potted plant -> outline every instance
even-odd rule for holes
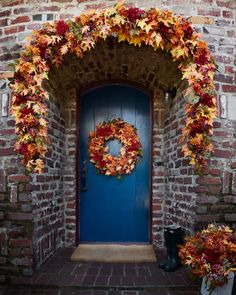
[[[233,285],[234,273],[236,270],[236,235],[228,226],[222,225],[209,224],[207,229],[197,232],[192,236],[186,238],[186,243],[180,247],[179,252],[180,257],[183,264],[189,266],[192,273],[197,276],[203,278],[201,290],[202,295],[212,294],[213,295],[231,295]]]

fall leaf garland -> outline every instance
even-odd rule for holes
[[[43,81],[48,78],[48,74],[51,68],[60,66],[66,53],[73,53],[82,59],[84,52],[94,47],[99,40],[104,40],[111,35],[116,36],[119,42],[125,41],[136,46],[149,45],[155,50],[160,49],[170,53],[174,61],[179,62],[179,68],[182,73],[182,78],[187,80],[189,85],[186,93],[188,100],[186,107],[186,122],[180,139],[184,155],[190,157],[190,162],[198,172],[206,162],[213,148],[211,140],[213,121],[217,114],[216,103],[216,94],[213,81],[213,77],[215,70],[215,65],[206,42],[202,41],[187,20],[182,17],[173,15],[171,11],[162,11],[154,8],[146,11],[134,7],[128,8],[121,1],[116,6],[99,11],[89,11],[82,14],[73,21],[60,20],[51,24],[47,23],[40,29],[33,32],[29,43],[26,47],[16,65],[14,79],[11,85],[13,94],[12,105],[12,110],[16,123],[16,133],[18,137],[15,147],[16,151],[23,155],[23,162],[28,171],[42,172],[44,164],[42,159],[46,156],[48,139],[46,118],[47,114],[46,102],[48,95],[42,86]]]
[[[108,176],[116,176],[120,177],[124,174],[130,174],[142,153],[141,145],[140,140],[137,134],[134,126],[125,122],[121,119],[115,119],[108,122],[103,122],[98,124],[95,131],[91,131],[89,135],[88,151],[90,160],[95,166],[100,174],[104,174]],[[117,157],[110,154],[108,146],[105,145],[107,141],[116,139],[121,142],[123,146],[121,147],[119,156]]]

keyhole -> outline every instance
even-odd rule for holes
[[[106,144],[106,145],[108,148],[109,149],[108,152],[109,153],[114,156],[117,157],[118,157],[120,153],[120,149],[121,149],[123,145],[122,144],[119,140],[115,139],[113,140],[109,140]]]

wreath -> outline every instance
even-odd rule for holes
[[[91,131],[89,135],[88,150],[90,162],[94,164],[100,174],[104,174],[108,176],[116,176],[120,177],[125,174],[130,174],[135,167],[135,165],[138,161],[139,157],[142,156],[142,146],[139,138],[137,134],[137,129],[132,125],[128,123],[121,119],[113,119],[113,120],[106,122],[99,123],[96,127],[96,131]],[[119,156],[115,156],[109,153],[109,147],[105,145],[109,140],[114,140],[116,139],[122,143],[122,146],[120,150]]]

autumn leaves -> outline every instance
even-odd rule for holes
[[[146,11],[134,7],[128,8],[120,1],[116,6],[99,11],[89,11],[79,16],[73,21],[60,21],[49,24],[45,24],[43,28],[33,32],[32,37],[16,64],[14,80],[11,86],[13,91],[12,112],[16,121],[16,132],[18,137],[15,149],[23,155],[23,162],[29,171],[42,172],[44,164],[43,159],[47,151],[47,144],[48,140],[46,116],[47,116],[47,109],[45,105],[48,95],[42,85],[44,79],[48,79],[48,74],[51,68],[60,66],[66,53],[73,53],[82,59],[84,52],[94,47],[99,40],[104,40],[111,35],[117,37],[119,42],[124,41],[137,46],[146,45],[150,46],[155,50],[160,49],[170,53],[174,61],[179,62],[179,68],[183,75],[183,79],[187,79],[189,86],[186,93],[188,100],[186,107],[187,118],[181,139],[184,155],[190,157],[190,163],[194,165],[197,171],[200,171],[212,149],[211,137],[212,133],[213,121],[216,115],[216,95],[213,80],[215,66],[206,43],[200,40],[198,35],[187,20],[179,16],[175,16],[169,11],[162,11],[154,8]]]

